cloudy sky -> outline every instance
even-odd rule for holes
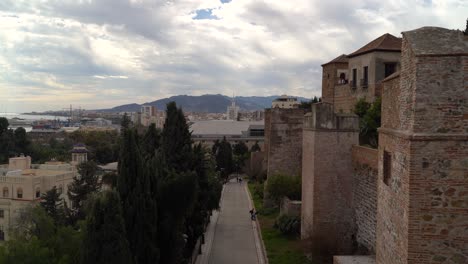
[[[65,108],[70,104],[88,109],[109,107],[129,103],[142,103],[178,94],[197,95],[219,93],[227,95],[269,95],[286,93],[309,98],[320,93],[322,64],[343,53],[349,53],[387,32],[399,36],[401,32],[424,26],[439,26],[454,29],[464,29],[468,11],[468,0],[361,0],[165,0],[0,0],[0,112],[40,111]]]

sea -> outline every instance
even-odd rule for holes
[[[19,121],[24,121],[26,124],[22,125],[10,125],[9,128],[11,129],[15,129],[19,127],[23,127],[28,132],[32,131],[32,126],[27,124],[27,123],[34,121],[45,120],[55,120],[66,121],[67,117],[60,116],[46,115],[40,115],[13,113],[0,113],[0,117],[6,117],[7,119],[11,119],[15,118],[22,119]]]

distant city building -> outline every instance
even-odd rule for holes
[[[233,97],[231,105],[227,107],[227,120],[236,120],[238,119],[239,111],[240,108],[237,106],[236,106],[234,98]]]
[[[212,147],[216,140],[220,141],[224,138],[233,145],[241,141],[245,143],[250,149],[257,142],[263,150],[264,134],[264,121],[244,121],[222,120],[210,120],[208,121],[201,121],[193,122],[190,127],[192,134],[192,140],[196,143],[201,143],[208,147]]]
[[[163,128],[165,120],[166,115],[165,111],[158,111],[155,106],[147,105],[143,105],[141,108],[140,124],[146,127],[152,125],[150,124],[155,124],[157,128]]]
[[[272,101],[272,108],[283,108],[287,109],[298,108],[300,103],[298,102],[297,98],[293,97],[290,97],[286,95],[283,95],[276,99]]]

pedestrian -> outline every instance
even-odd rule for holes
[[[256,213],[254,209],[252,209],[249,211],[251,216],[251,220],[255,220],[256,216]]]
[[[239,182],[241,185],[242,182],[242,178],[239,178]]]

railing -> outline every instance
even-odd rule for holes
[[[356,89],[357,85],[356,80],[351,80],[350,82],[350,86],[352,89]]]
[[[346,79],[341,78],[337,77],[336,79],[335,77],[335,84],[337,85],[341,85],[348,84],[348,80]]]
[[[360,86],[364,88],[368,87],[368,79],[360,79]]]

